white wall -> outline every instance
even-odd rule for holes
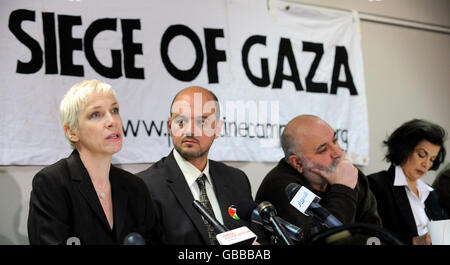
[[[450,132],[450,86],[450,34],[445,34],[372,22],[362,21],[361,26],[362,39],[368,106],[370,137],[370,164],[362,169],[364,173],[368,174],[388,168],[388,164],[382,160],[385,150],[381,145],[382,140],[402,123],[413,118],[424,118],[440,124]],[[0,244],[28,244],[26,226],[32,177],[42,166],[0,166]],[[320,4],[320,5],[345,9],[352,9],[368,13],[440,25],[450,28],[450,0],[404,0],[373,2],[361,0],[310,0],[297,2]],[[264,176],[277,163],[261,163],[227,162],[229,165],[237,167],[245,171],[249,175],[254,196]],[[150,164],[122,165],[125,170],[135,173],[146,169]],[[424,179],[429,183],[433,181],[435,173],[430,172]],[[450,152],[450,140],[445,145]],[[448,164],[450,155],[446,160]]]

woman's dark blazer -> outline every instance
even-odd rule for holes
[[[127,171],[111,166],[109,178],[110,178],[113,207],[113,230],[109,226],[108,222],[88,173],[81,160],[78,151],[74,150],[69,157],[45,168],[36,174],[33,180],[28,221],[28,233],[30,244],[66,244],[68,238],[77,237],[84,244],[122,244],[125,237],[132,232],[137,232],[143,236],[147,244],[158,243],[160,229],[158,229],[153,208],[153,203],[147,188],[143,181]]]
[[[382,171],[368,176],[370,188],[377,201],[378,212],[382,220],[383,226],[385,228],[391,232],[406,244],[412,244],[412,238],[418,235],[417,228],[413,214],[404,186],[395,186],[393,185],[395,177],[395,166],[392,164],[388,171]],[[445,213],[440,206],[436,193],[437,192],[431,191],[425,202],[425,210],[428,217],[432,220],[437,220],[446,219],[447,217]]]

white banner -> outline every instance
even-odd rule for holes
[[[0,16],[2,27],[0,31],[0,75],[2,79],[0,90],[0,165],[48,165],[68,155],[71,151],[64,137],[58,107],[64,94],[73,84],[88,79],[97,79],[111,84],[118,95],[125,136],[123,150],[114,156],[113,163],[131,163],[154,162],[167,155],[173,147],[166,127],[171,100],[180,89],[193,85],[200,85],[213,91],[219,97],[224,123],[221,137],[215,141],[209,155],[213,159],[227,161],[277,161],[283,156],[278,137],[288,121],[299,114],[312,114],[320,116],[334,128],[339,142],[355,164],[368,164],[368,123],[364,77],[358,20],[353,15],[313,9],[278,1],[246,0],[194,0],[186,1],[164,0],[93,1],[73,0],[68,1],[54,0],[31,1],[23,0],[1,1]]]

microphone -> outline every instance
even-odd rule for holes
[[[340,221],[327,210],[318,203],[320,201],[320,197],[317,196],[312,192],[303,186],[296,183],[291,183],[285,188],[285,192],[289,200],[291,205],[301,212],[307,216],[311,215],[315,218],[322,224],[329,228],[337,227],[343,225],[341,221]]]
[[[205,218],[205,220],[211,224],[216,232],[217,233],[216,238],[220,245],[251,245],[256,241],[257,237],[252,231],[245,226],[230,230],[218,222],[216,218],[210,214],[208,210],[198,200],[194,200],[193,203],[194,208]]]
[[[125,236],[123,244],[126,245],[145,245],[145,240],[139,233],[133,232]]]
[[[288,237],[286,231],[282,225],[280,223],[277,217],[277,214],[275,208],[270,202],[264,201],[257,206],[257,211],[264,221],[267,221],[272,227],[275,234],[283,244],[288,245],[293,245],[293,244],[292,240]]]
[[[266,221],[261,217],[257,209],[257,204],[253,201],[243,201],[239,203],[235,206],[233,205],[228,208],[228,212],[231,217],[236,220],[240,220],[240,219],[261,225],[267,230],[272,233],[274,232],[272,226]],[[285,229],[289,237],[293,240],[298,241],[302,241],[304,238],[304,233],[302,229],[288,222],[281,218],[282,217],[277,216],[276,218],[279,222]]]
[[[194,208],[196,208],[199,213],[204,217],[206,221],[210,223],[213,227],[216,233],[219,234],[230,230],[226,228],[226,227],[219,223],[217,219],[213,216],[210,213],[202,204],[200,201],[196,200],[194,200],[193,203]]]

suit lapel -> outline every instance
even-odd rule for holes
[[[410,231],[417,233],[417,228],[415,222],[415,221],[407,196],[406,192],[404,187],[397,186],[393,186],[393,192],[394,198],[400,212],[401,216],[408,227]]]
[[[95,190],[88,173],[81,160],[78,151],[74,150],[68,159],[68,168],[74,185],[78,185],[78,188],[80,192],[85,199],[87,203],[96,215],[105,226],[110,230],[109,224],[103,210]]]
[[[172,191],[178,202],[184,210],[198,231],[201,235],[205,243],[209,242],[209,238],[204,224],[201,216],[193,206],[192,203],[194,199],[191,192],[189,187],[173,155],[172,151],[165,161],[167,164],[165,167],[168,185],[171,191]]]
[[[120,237],[127,213],[127,209],[128,193],[125,187],[125,185],[120,177],[119,173],[115,167],[111,166],[110,177],[112,193],[113,208],[114,224],[113,226],[116,234],[116,238]]]
[[[391,184],[394,200],[400,212],[400,214],[404,222],[408,226],[408,230],[412,232],[417,233],[417,229],[415,221],[409,201],[404,186],[395,186],[393,185],[395,178],[395,167],[391,166],[388,171],[388,174]]]
[[[231,204],[231,201],[228,195],[232,194],[230,186],[225,177],[221,176],[220,172],[216,170],[214,162],[210,160],[210,164],[209,171],[212,182],[214,189],[215,194],[217,198],[222,216],[223,221],[225,226],[231,229],[236,227],[236,222],[231,222],[232,219],[227,217],[229,216],[228,212],[228,208]]]

